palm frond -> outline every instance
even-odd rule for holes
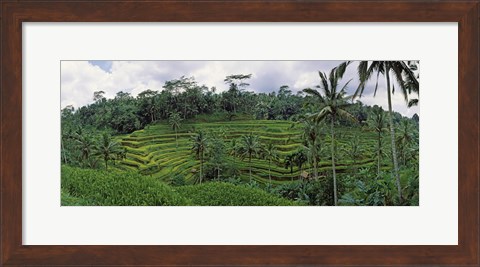
[[[353,122],[357,122],[357,120],[353,115],[346,111],[347,110],[341,109],[340,108],[336,110],[337,115],[338,115],[343,118],[344,118]]]
[[[346,71],[347,66],[351,63],[351,61],[347,61],[342,63],[336,68],[336,75],[338,79],[344,78],[343,77],[343,76]]]
[[[348,85],[353,79],[349,79],[351,80],[347,81],[340,91],[340,93],[345,92],[346,92],[346,89]]]
[[[336,90],[337,88],[338,80],[336,76],[336,68],[335,68],[331,70],[329,76],[330,87],[330,91],[329,98],[331,98],[331,96],[336,94],[337,90]]]
[[[376,94],[378,87],[378,83],[380,72],[377,72],[376,83],[374,91],[374,96],[375,98]]]
[[[415,74],[408,64],[407,64],[403,61],[399,61],[398,65],[399,64],[404,73],[405,79],[405,85],[406,85],[409,92],[410,93],[412,92],[419,93],[419,83],[417,78]]]
[[[322,102],[324,102],[324,99],[320,92],[317,91],[317,90],[309,88],[305,88],[304,90],[303,88],[303,92],[307,93],[307,94],[318,98]]]
[[[366,84],[370,78],[372,74],[374,69],[372,68],[373,64],[369,67],[369,62],[367,61],[361,61],[358,66],[357,71],[359,79],[359,85],[354,94],[354,98],[361,97],[365,88]]]
[[[319,87],[320,88],[323,90],[326,95],[330,95],[329,85],[328,84],[328,80],[325,73],[321,72],[319,72],[319,75],[321,79],[321,83]]]
[[[400,61],[396,61],[391,64],[391,69],[396,81],[400,87],[401,91],[402,94],[406,103],[407,105],[408,103],[408,89],[405,82],[403,78],[404,69],[403,69],[401,64]],[[396,92],[395,91],[394,84],[392,83],[393,85],[392,89],[393,87],[392,93]]]
[[[419,100],[420,99],[412,99],[408,102],[408,106],[409,108],[413,106],[418,106]]]
[[[321,111],[316,114],[315,114],[313,118],[315,122],[319,122],[325,119],[327,115],[332,114],[333,112],[332,108],[329,106],[325,106]]]

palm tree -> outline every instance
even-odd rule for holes
[[[311,118],[318,122],[323,120],[328,117],[330,118],[331,130],[331,145],[332,167],[334,191],[334,205],[336,206],[338,201],[337,194],[336,172],[335,167],[335,133],[334,129],[335,123],[337,117],[342,117],[354,120],[356,119],[344,109],[351,104],[346,101],[351,98],[346,96],[346,89],[350,81],[346,82],[339,90],[339,82],[342,78],[346,69],[350,62],[345,62],[331,70],[328,77],[324,72],[318,72],[322,82],[317,86],[323,93],[323,94],[315,89],[308,88],[303,90],[306,93],[314,97],[317,102],[322,107],[318,113],[311,115]]]
[[[179,113],[177,112],[172,112],[169,117],[169,123],[171,127],[175,132],[176,147],[178,148],[178,130],[181,126],[181,123],[182,119]]]
[[[378,106],[374,106],[372,112],[369,117],[368,119],[368,123],[370,127],[374,129],[374,130],[377,134],[377,178],[381,177],[380,176],[381,166],[382,153],[383,155],[382,146],[382,134],[386,129],[387,124],[386,119],[385,113],[382,108]]]
[[[244,158],[248,157],[249,161],[249,171],[250,181],[252,181],[252,166],[251,161],[253,156],[257,157],[260,154],[261,150],[261,144],[257,135],[253,135],[251,132],[250,134],[241,136],[241,140],[240,153],[242,158]]]
[[[95,155],[101,156],[104,159],[105,163],[105,167],[107,171],[108,169],[108,161],[113,158],[116,153],[118,153],[119,147],[117,142],[113,141],[109,135],[105,133],[104,133],[101,139],[97,144],[95,148]]]
[[[209,140],[210,140],[208,148],[208,154],[210,157],[209,161],[210,163],[213,167],[214,176],[215,176],[215,172],[217,173],[216,178],[217,176],[217,180],[220,180],[220,171],[221,171],[225,161],[225,144],[221,135],[216,134],[212,134]]]
[[[308,161],[307,156],[304,150],[305,149],[299,149],[295,154],[294,161],[296,165],[299,169],[299,178],[302,179],[302,175],[303,165]]]
[[[81,159],[84,164],[88,161],[89,157],[92,153],[92,150],[94,146],[94,142],[93,141],[89,136],[81,134],[76,134],[74,138],[79,150],[81,151]]]
[[[304,149],[306,153],[308,161],[311,165],[313,167],[314,173],[314,179],[318,181],[318,167],[320,160],[323,155],[325,151],[325,148],[319,136],[314,144],[312,141],[308,140],[306,146],[303,146]]]
[[[269,179],[271,185],[271,165],[272,161],[274,161],[278,160],[278,152],[274,144],[270,143],[264,148],[264,149],[263,153],[266,160],[267,159],[269,162],[269,166],[268,164],[269,172]]]
[[[391,74],[400,86],[401,91],[407,104],[409,103],[408,96],[411,92],[419,93],[419,84],[417,78],[412,69],[408,66],[407,62],[401,61],[373,61],[370,63],[367,61],[360,61],[358,68],[358,72],[360,83],[353,97],[361,97],[367,82],[375,72],[377,75],[377,79],[374,92],[374,97],[378,88],[378,78],[380,74],[384,75],[386,79],[387,95],[388,101],[391,142],[392,155],[394,167],[394,175],[396,179],[399,200],[402,201],[402,196],[398,163],[395,141],[395,132],[393,120],[393,116],[391,96],[395,91],[395,87],[391,82],[390,78]],[[414,104],[418,104],[418,100],[416,100]]]
[[[363,151],[363,150],[360,144],[360,139],[358,135],[354,135],[353,138],[350,139],[347,144],[346,153],[352,160],[353,161],[353,165],[354,171],[357,167],[356,168],[357,163],[357,159],[362,155]]]
[[[203,131],[199,131],[192,139],[193,143],[192,150],[194,151],[195,155],[200,161],[200,172],[199,183],[202,183],[203,175],[203,167],[205,152],[207,148],[208,144],[208,139],[206,135]]]
[[[400,156],[401,156],[402,162],[404,166],[406,164],[407,152],[414,139],[412,126],[411,125],[409,121],[410,120],[403,120],[401,124],[401,126],[399,130],[399,136],[397,136],[397,140],[396,140]]]
[[[318,180],[318,157],[320,153],[319,149],[322,149],[322,146],[320,144],[320,137],[321,127],[319,123],[309,119],[304,120],[304,125],[303,138],[306,144],[305,148],[307,152],[308,157],[312,163],[314,171],[314,176],[315,180]]]
[[[285,170],[286,169],[290,168],[291,175],[293,172],[293,168],[295,165],[295,153],[293,153],[286,156],[284,162],[285,166]],[[291,179],[293,182],[293,175]]]
[[[236,158],[239,148],[237,143],[237,139],[232,139],[230,143],[229,151],[229,155],[231,155],[232,156],[234,161],[234,166],[236,163]]]

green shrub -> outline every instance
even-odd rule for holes
[[[81,198],[71,196],[68,192],[65,192],[62,188],[61,193],[61,205],[64,206],[87,206],[91,204],[86,200]]]
[[[64,192],[64,197],[62,197],[62,205],[70,205],[80,198],[85,202],[80,203],[84,205],[103,206],[174,206],[189,205],[191,201],[177,193],[169,186],[151,177],[141,175],[131,172],[110,172],[84,169],[62,166],[62,178],[61,185]]]
[[[194,205],[203,206],[286,206],[299,205],[299,203],[280,198],[266,192],[260,189],[247,187],[242,185],[234,185],[229,183],[219,182],[210,182],[199,185],[187,186],[175,188],[182,195],[191,199]]]

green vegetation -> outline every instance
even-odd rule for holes
[[[195,205],[208,206],[283,206],[300,205],[301,201],[297,203],[289,200],[280,198],[268,193],[263,190],[242,185],[234,185],[230,183],[218,182],[213,182],[200,185],[194,185],[178,187],[178,192],[185,196],[188,196]]]
[[[294,95],[287,86],[282,86],[277,93],[254,93],[246,91],[251,74],[228,75],[224,81],[229,89],[220,93],[186,77],[166,82],[161,92],[147,90],[134,97],[120,91],[115,98],[106,100],[102,91],[95,92],[93,104],[75,110],[70,106],[62,110],[62,205],[116,205],[120,206],[153,205],[185,206],[192,205],[218,206],[311,205],[418,205],[419,198],[418,191],[418,114],[409,119],[392,110],[384,111],[380,106],[366,106],[356,98],[361,96],[367,81],[373,73],[395,76],[409,105],[418,104],[418,99],[411,101],[409,94],[418,92],[418,81],[411,76],[415,63],[369,62],[359,64],[360,86],[354,96],[347,96],[346,90],[349,83],[341,81],[350,62],[344,62],[327,74],[319,71],[319,86]],[[390,135],[385,133],[390,127]]]
[[[260,189],[250,187],[243,185],[234,185],[230,183],[215,182],[192,186],[173,187],[150,177],[146,177],[134,172],[110,172],[62,166],[62,205],[103,206],[133,206],[137,205],[148,206],[202,206],[206,205],[225,206],[257,206],[261,205],[270,206],[280,206],[300,205],[302,202],[295,202],[274,196]]]

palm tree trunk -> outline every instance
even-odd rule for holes
[[[108,160],[109,159],[105,158],[105,163],[106,169],[108,172]]]
[[[314,170],[314,174],[315,180],[318,180],[318,175],[317,162],[316,155],[313,156],[314,165],[313,163],[314,167],[313,165]]]
[[[333,114],[331,121],[331,145],[332,163],[333,180],[334,192],[334,205],[337,206],[337,187],[336,180],[335,161],[335,144],[334,127],[334,123],[335,117]]]
[[[395,142],[395,133],[393,121],[393,115],[391,97],[390,84],[389,69],[388,66],[385,72],[385,73],[387,85],[388,99],[389,116],[390,130],[391,135],[392,155],[394,167],[394,175],[396,179],[397,188],[398,192],[398,197],[400,201],[402,200],[402,196],[400,180],[399,173],[397,155],[396,147]]]
[[[271,185],[271,159],[269,159],[269,181]]]
[[[203,169],[203,152],[202,150],[200,157],[200,162],[201,160],[200,164],[201,162],[200,169],[200,184],[202,183],[202,179],[203,173],[202,175]]]
[[[249,169],[250,183],[252,180],[252,172],[251,159],[251,155],[249,158]]]
[[[381,132],[378,132],[378,141],[377,156],[378,160],[377,173],[377,179],[381,178],[380,177],[381,161]]]
[[[178,148],[178,139],[177,128],[175,128],[175,134],[176,144],[176,148]]]

